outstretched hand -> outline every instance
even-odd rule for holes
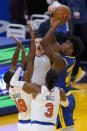
[[[29,21],[27,21],[27,23],[29,30],[31,38],[31,39],[35,39],[35,35],[34,31],[31,26]]]
[[[62,18],[63,19],[57,20],[55,18],[54,24],[53,22],[53,27],[56,29],[60,26],[64,24],[69,21],[69,17],[67,15],[66,17],[66,13]]]
[[[12,40],[15,40],[19,48],[20,47],[21,47],[22,44],[16,37],[12,36],[10,37],[14,39]]]
[[[62,25],[69,21],[70,18],[65,14],[61,20],[60,21],[60,25]]]

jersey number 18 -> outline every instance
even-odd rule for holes
[[[27,108],[23,99],[18,99],[18,101],[15,101],[17,108],[19,112],[26,112]]]

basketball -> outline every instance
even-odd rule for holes
[[[60,6],[56,8],[55,7],[54,16],[56,19],[57,20],[59,20],[63,18],[65,14],[69,19],[71,15],[71,13],[70,8],[66,6],[62,5]]]

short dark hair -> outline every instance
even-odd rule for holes
[[[3,78],[6,84],[10,84],[10,81],[12,77],[14,74],[14,72],[12,71],[8,71],[4,74]]]
[[[51,69],[47,72],[46,77],[47,78],[45,78],[48,90],[51,91],[52,88],[54,88],[54,85],[58,78],[58,73],[53,69]]]
[[[72,56],[79,57],[83,50],[84,50],[84,46],[83,43],[79,37],[73,36],[71,36],[66,39],[73,43],[74,53],[73,51]]]

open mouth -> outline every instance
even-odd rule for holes
[[[41,50],[40,46],[38,46],[37,49],[40,50]]]

